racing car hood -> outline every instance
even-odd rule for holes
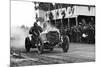
[[[42,30],[44,31],[40,33],[40,35],[48,33],[50,31],[58,31],[56,32],[60,33],[59,29],[58,29],[50,24],[48,23],[46,23],[46,26],[44,30]]]
[[[51,31],[55,31],[59,33],[60,33],[59,29],[57,29],[57,28],[53,26],[48,23],[46,23],[46,27],[42,30],[44,31],[40,33],[40,37],[41,37],[43,41],[47,41],[47,39],[46,34]],[[60,35],[59,34],[59,36],[60,36]]]

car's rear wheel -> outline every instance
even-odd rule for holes
[[[31,47],[31,45],[29,37],[26,37],[25,40],[25,46],[26,52],[29,52]]]
[[[64,36],[63,39],[62,47],[63,51],[64,52],[68,52],[69,46],[69,37],[68,36]]]

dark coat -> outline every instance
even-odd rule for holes
[[[39,26],[32,26],[29,31],[29,34],[32,34],[34,36],[39,36],[42,31],[43,31],[41,27]]]

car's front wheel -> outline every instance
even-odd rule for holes
[[[25,40],[25,46],[26,52],[29,52],[31,47],[30,45],[31,45],[29,37],[26,37]]]

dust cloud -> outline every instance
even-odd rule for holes
[[[10,43],[11,41],[10,47],[13,48],[24,49],[25,47],[25,38],[28,34],[28,29],[23,28],[19,27],[11,27],[11,34],[10,41],[11,39]]]
[[[28,28],[16,27],[11,27],[11,37],[10,38],[11,42],[11,46],[10,44],[11,48],[25,49],[25,39],[29,34],[28,35],[29,29],[30,28],[26,29]],[[40,36],[43,34],[45,34],[49,32],[50,31],[58,31],[59,33],[59,30],[55,27],[49,23],[46,22],[42,24],[45,24],[45,28],[41,27],[43,28],[43,32],[39,34],[41,35]]]

